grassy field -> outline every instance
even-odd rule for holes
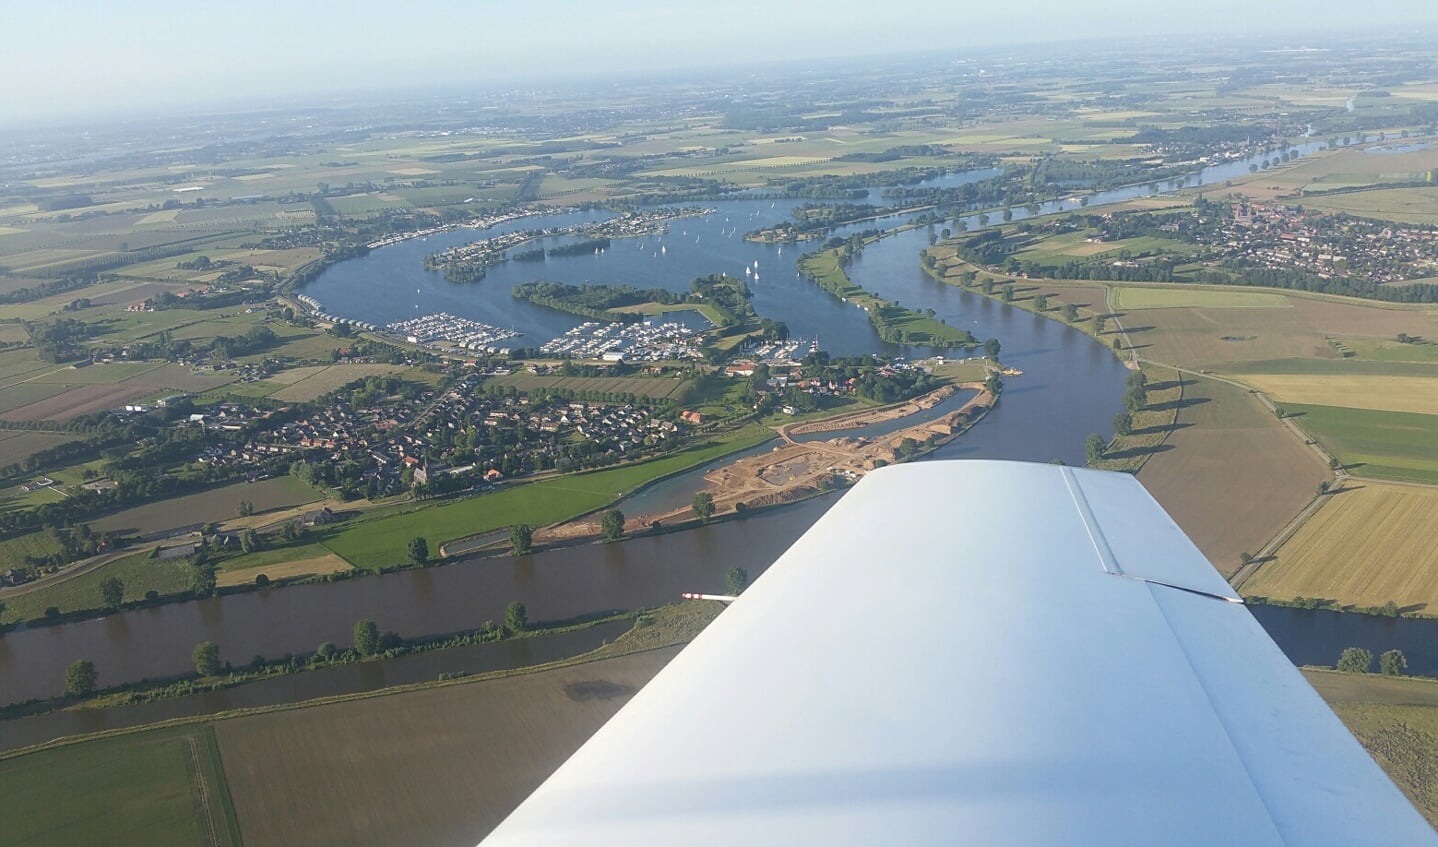
[[[270,395],[273,399],[289,402],[301,402],[310,401],[329,393],[345,385],[368,376],[390,376],[406,369],[404,365],[372,364],[346,364],[326,367],[278,390]]]
[[[1387,188],[1315,197],[1305,197],[1302,201],[1304,207],[1326,211],[1343,212],[1362,217],[1386,220],[1403,223],[1430,225],[1438,223],[1438,192],[1431,188]]]
[[[521,372],[489,378],[486,383],[503,386],[513,386],[521,392],[529,392],[541,388],[556,388],[583,391],[630,393],[645,397],[660,399],[677,396],[683,392],[688,382],[675,378],[615,377],[579,377],[543,376]]]
[[[433,552],[443,542],[523,522],[539,526],[567,519],[599,508],[654,479],[707,462],[728,453],[755,445],[773,436],[772,432],[755,424],[676,454],[637,464],[521,485],[494,493],[400,514],[359,520],[331,531],[322,541],[327,548],[358,567],[372,569],[407,562],[407,547],[412,537],[425,536]]]
[[[1304,670],[1305,676],[1359,741],[1430,823],[1438,825],[1438,715],[1438,682],[1405,678],[1388,678],[1370,674],[1347,674],[1330,671]]]
[[[1309,405],[1289,404],[1283,407],[1303,429],[1319,441],[1356,476],[1438,484],[1438,416]]]
[[[1438,609],[1438,546],[1433,543],[1431,528],[1438,525],[1438,488],[1399,486],[1364,482],[1347,484],[1342,492],[1329,496],[1322,508],[1276,551],[1276,560],[1263,564],[1243,586],[1244,593],[1287,600],[1297,596],[1330,599],[1346,605],[1380,606],[1391,600],[1403,608],[1420,611]]]
[[[0,794],[8,805],[0,831],[0,846],[35,847],[86,844],[142,844],[148,847],[240,846],[239,832],[212,730],[205,725],[147,732],[30,754],[0,762]]]
[[[797,266],[802,273],[822,283],[832,295],[846,299],[848,303],[871,312],[884,307],[888,302],[853,283],[839,263],[837,250],[825,250],[800,261]],[[918,345],[961,342],[968,336],[967,332],[907,308],[904,315],[890,318],[890,323],[898,330],[906,334],[907,342]]]
[[[327,845],[475,844],[674,655],[670,649],[469,685],[451,686],[222,722],[216,728],[246,847],[298,844]],[[603,692],[600,697],[583,696],[590,689]]]
[[[97,530],[133,533],[147,533],[193,524],[224,520],[236,516],[241,500],[250,500],[256,513],[320,500],[323,496],[309,485],[292,476],[281,476],[253,483],[239,482],[197,493],[146,504],[108,515],[90,523]]]
[[[1262,391],[1277,403],[1284,404],[1290,403],[1397,412],[1426,415],[1438,415],[1438,371],[1430,377],[1407,376],[1325,374],[1319,375],[1295,374],[1246,374],[1241,377],[1243,381]]]
[[[1240,565],[1240,553],[1255,553],[1309,503],[1319,482],[1330,477],[1322,462],[1257,401],[1241,389],[1218,381],[1188,377],[1177,425],[1160,451],[1149,458],[1138,478],[1222,573],[1233,573]]]
[[[75,440],[73,436],[61,433],[30,432],[20,431],[0,431],[0,466],[8,465],[12,463],[21,463],[33,453]],[[3,394],[7,395],[12,389],[4,389]]]
[[[69,612],[103,608],[99,584],[112,577],[119,578],[125,586],[124,599],[128,602],[141,600],[150,589],[165,594],[186,591],[190,584],[190,570],[184,559],[162,560],[150,557],[154,546],[148,546],[141,551],[117,559],[89,572],[53,585],[8,598],[3,619],[10,622],[40,618],[48,607],[54,606],[62,612]]]
[[[1114,287],[1114,304],[1118,309],[1136,310],[1162,308],[1283,308],[1289,305],[1288,297],[1273,292],[1223,291],[1200,289],[1165,288]]]

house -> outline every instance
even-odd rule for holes
[[[685,422],[695,425],[699,425],[703,423],[703,414],[697,411],[685,410],[680,412],[680,419]]]
[[[336,520],[336,516],[329,507],[323,507],[320,509],[305,513],[300,519],[302,526],[307,527],[319,526],[328,524]]]
[[[490,482],[496,481],[502,478],[503,474],[498,469],[492,468],[485,472],[484,477],[485,481]]]
[[[32,580],[32,576],[28,571],[16,569],[9,569],[0,575],[0,584],[11,586],[16,586],[24,584]]]

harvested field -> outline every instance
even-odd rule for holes
[[[256,513],[320,500],[322,495],[310,486],[291,476],[283,476],[252,483],[240,482],[197,493],[146,504],[112,514],[91,522],[95,530],[148,533],[194,524],[225,520],[235,516],[242,500],[250,500]]]
[[[1316,299],[1285,293],[1290,309],[1149,308],[1127,316],[1124,322],[1144,358],[1193,368],[1212,367],[1218,369],[1234,363],[1291,358],[1338,359],[1338,354],[1329,346],[1328,338],[1335,335],[1391,339],[1401,332],[1422,337],[1438,336],[1438,311]]]
[[[1438,193],[1429,188],[1390,188],[1314,197],[1305,197],[1302,202],[1305,207],[1327,211],[1344,212],[1362,217],[1408,223],[1429,225],[1438,223]]]
[[[157,369],[163,366],[155,362],[118,362],[109,364],[99,363],[83,367],[58,366],[55,370],[34,378],[32,382],[75,386],[86,385],[114,385]]]
[[[86,844],[141,844],[156,847],[202,845],[240,845],[239,836],[211,730],[203,725],[155,731],[33,753],[0,762],[0,794],[8,804],[0,844],[33,847]]]
[[[402,372],[407,368],[403,365],[373,364],[354,364],[350,365],[336,365],[325,368],[271,394],[271,398],[282,401],[310,401],[352,382],[368,376],[389,376]]]
[[[30,404],[51,398],[68,390],[67,386],[53,383],[31,382],[22,382],[6,387],[0,391],[0,414],[14,410]]]
[[[472,844],[477,843],[676,654],[675,647],[467,685],[455,685],[225,721],[215,726],[245,845],[300,845]]]
[[[0,414],[0,418],[14,422],[51,420],[62,422],[83,414],[117,408],[148,394],[153,391],[152,387],[132,383],[87,385],[72,388],[58,395]]]
[[[1294,404],[1284,408],[1296,417],[1296,422],[1333,454],[1356,476],[1438,484],[1438,416]]]
[[[16,463],[21,463],[33,453],[76,440],[76,436],[60,433],[30,432],[20,431],[0,431],[0,466]],[[12,389],[6,389],[7,393]]]
[[[191,366],[178,363],[170,363],[133,378],[133,382],[150,386],[156,389],[171,389],[181,392],[205,392],[235,381],[235,375],[224,373],[209,374],[196,372]]]
[[[1241,380],[1262,391],[1277,403],[1293,403],[1433,415],[1438,415],[1438,379],[1414,376],[1261,374],[1244,374]]]
[[[326,553],[322,556],[273,564],[258,565],[236,569],[227,568],[218,575],[218,583],[221,587],[252,584],[258,575],[263,574],[271,580],[277,580],[351,571],[351,564],[333,553]]]
[[[1330,599],[1346,605],[1380,606],[1391,600],[1406,609],[1425,610],[1438,609],[1438,545],[1433,544],[1432,528],[1438,525],[1438,488],[1388,485],[1362,482],[1346,484],[1342,492],[1328,496],[1327,502],[1276,553],[1276,560],[1264,563],[1242,587],[1245,594],[1288,600],[1298,596]]]
[[[1318,483],[1330,476],[1321,460],[1253,397],[1237,387],[1212,380],[1198,380],[1186,386],[1176,429],[1158,452],[1151,456],[1138,477],[1221,573],[1230,574],[1240,566],[1240,553],[1258,551],[1310,502]]]
[[[1200,289],[1114,287],[1114,300],[1117,308],[1134,310],[1164,308],[1281,308],[1289,306],[1289,299],[1283,295],[1271,292],[1234,290],[1228,291]]]
[[[677,396],[687,385],[686,381],[674,378],[611,377],[578,377],[546,376],[524,373],[517,373],[508,375],[489,378],[488,383],[504,386],[512,386],[522,392],[553,388],[571,390],[576,392],[629,393],[649,398],[660,399]]]

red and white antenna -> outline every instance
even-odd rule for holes
[[[707,594],[686,592],[681,594],[681,597],[686,600],[713,600],[728,603],[733,602],[738,596],[730,595]]]

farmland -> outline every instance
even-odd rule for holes
[[[1298,424],[1328,448],[1354,475],[1438,484],[1438,454],[1434,451],[1438,442],[1438,415],[1408,414],[1336,407],[1289,404],[1284,410],[1295,416]]]
[[[236,516],[239,504],[243,499],[251,502],[256,513],[320,500],[323,496],[310,486],[291,476],[282,476],[253,483],[240,482],[181,497],[158,501],[111,514],[91,523],[96,530],[132,533],[150,533],[182,526],[225,520]]]
[[[1426,225],[1438,224],[1438,193],[1431,188],[1389,188],[1305,198],[1302,203],[1307,207],[1326,211],[1341,212],[1363,217]]]
[[[38,588],[6,598],[4,620],[11,622],[40,618],[47,608],[53,607],[64,613],[103,608],[100,586],[105,579],[118,578],[124,585],[124,602],[142,601],[148,591],[155,591],[163,595],[182,592],[190,588],[190,570],[185,560],[162,560],[151,557],[152,545],[138,552],[117,558],[100,567],[49,586]]]
[[[23,462],[25,458],[37,451],[54,447],[72,440],[72,436],[59,433],[12,431],[0,431],[0,466]],[[12,389],[7,388],[2,392],[7,396]]]
[[[1438,371],[1430,376],[1345,375],[1337,374],[1310,375],[1306,374],[1243,374],[1242,380],[1269,395],[1275,402],[1333,406],[1348,408],[1398,412],[1425,415],[1438,415]]]
[[[672,648],[469,685],[449,686],[221,722],[215,727],[247,847],[301,843],[316,845],[467,844],[476,843],[672,657]]]
[[[1240,553],[1257,551],[1309,502],[1318,483],[1330,475],[1316,455],[1285,429],[1259,402],[1241,389],[1218,381],[1189,377],[1178,419],[1179,428],[1171,433],[1162,450],[1151,456],[1138,477],[1221,572],[1230,573],[1240,566]]]
[[[1426,611],[1438,610],[1438,546],[1432,543],[1431,527],[1438,525],[1438,488],[1398,486],[1364,481],[1346,484],[1340,493],[1329,495],[1325,504],[1298,532],[1275,552],[1276,560],[1264,563],[1243,586],[1244,593],[1287,600],[1297,596],[1330,599],[1346,605],[1380,606],[1391,600],[1407,610]]]
[[[181,847],[199,844],[239,847],[239,834],[211,729],[198,726],[163,730],[94,741],[0,761],[0,792],[9,807],[0,831],[0,845],[36,847],[82,844],[123,843]]]
[[[1151,288],[1116,286],[1114,292],[1114,305],[1120,309],[1135,310],[1165,308],[1283,308],[1289,306],[1289,299],[1283,295],[1271,292],[1232,291],[1189,288]]]
[[[698,465],[773,437],[772,431],[753,425],[679,453],[635,464],[526,484],[463,500],[401,514],[361,519],[330,532],[323,540],[325,546],[358,567],[372,569],[401,563],[407,560],[407,545],[414,536],[426,536],[433,551],[443,542],[496,529],[522,522],[540,526],[571,518],[602,507],[646,483],[663,476]]]
[[[579,377],[543,376],[520,372],[490,378],[486,384],[511,387],[526,393],[541,389],[563,389],[579,392],[589,392],[629,394],[656,399],[674,398],[681,396],[689,383],[683,379],[630,377]]]
[[[1349,729],[1430,823],[1438,824],[1438,777],[1433,764],[1438,758],[1438,683],[1428,680],[1380,677],[1372,675],[1314,671],[1306,671],[1305,675]]]

